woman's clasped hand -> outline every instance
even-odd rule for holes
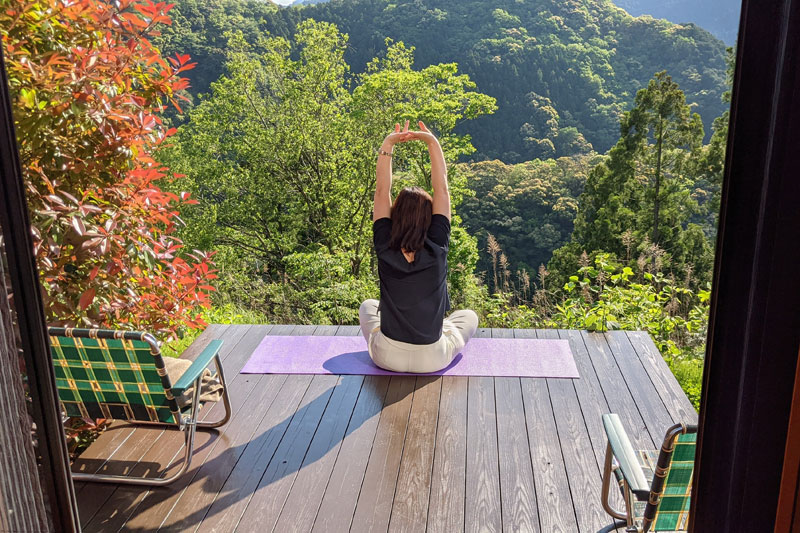
[[[425,125],[422,121],[418,121],[419,130],[410,130],[409,127],[410,121],[406,120],[405,125],[402,129],[399,123],[395,123],[395,130],[386,137],[385,141],[393,145],[398,143],[407,142],[415,140],[423,141],[427,144],[434,142],[438,142],[436,138]]]

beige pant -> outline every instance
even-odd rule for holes
[[[412,344],[398,341],[386,337],[380,330],[380,314],[378,310],[379,300],[369,299],[362,303],[359,310],[360,327],[367,342],[370,356],[375,364],[384,369],[397,372],[424,373],[435,372],[448,366],[466,343],[474,334],[478,326],[478,316],[474,311],[468,310],[455,311],[448,317],[444,319],[442,336],[437,342],[425,345]]]

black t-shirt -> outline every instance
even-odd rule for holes
[[[374,244],[378,259],[378,269],[380,280],[380,313],[382,334],[391,339],[412,344],[433,344],[441,338],[443,319],[450,306],[447,284],[447,258],[450,236],[450,221],[444,215],[434,214],[431,219],[431,223],[422,249],[416,252],[414,262],[408,263],[401,250],[394,250],[389,247],[392,223],[391,218],[381,218],[373,223]]]

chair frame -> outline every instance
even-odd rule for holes
[[[184,452],[183,463],[176,473],[166,478],[149,478],[118,475],[72,472],[73,481],[95,482],[147,486],[165,486],[175,481],[185,473],[190,466],[193,453],[195,432],[197,428],[214,429],[226,424],[231,418],[232,410],[225,376],[219,353],[222,344],[222,340],[212,340],[175,384],[171,384],[165,370],[159,344],[153,335],[145,332],[114,330],[49,327],[48,336],[59,337],[103,339],[119,339],[143,341],[149,345],[167,397],[175,422],[153,422],[134,420],[126,420],[129,424],[175,427],[184,432]],[[202,373],[212,362],[216,365],[216,374],[223,388],[222,397],[225,413],[221,419],[212,422],[198,421]],[[193,385],[191,409],[188,413],[180,413],[174,394],[179,395]]]
[[[614,518],[625,521],[627,533],[646,533],[652,524],[655,512],[660,502],[664,485],[671,462],[676,440],[681,434],[697,433],[699,427],[681,423],[671,426],[666,432],[658,457],[656,470],[651,483],[648,484],[644,473],[635,457],[635,453],[617,414],[607,414],[602,417],[608,440],[606,450],[602,479],[601,503],[605,511]],[[614,509],[609,500],[612,474],[620,471],[619,485],[625,505],[625,512]],[[635,501],[648,502],[642,522],[642,529],[637,528],[634,512]]]

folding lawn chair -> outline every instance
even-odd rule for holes
[[[602,420],[608,440],[603,476],[602,503],[605,510],[613,517],[626,522],[628,532],[644,533],[650,531],[687,531],[696,444],[697,426],[678,424],[669,428],[666,433],[661,450],[634,451],[617,414],[605,414]],[[619,483],[626,509],[624,513],[613,509],[608,500],[612,472]]]
[[[73,473],[74,480],[141,485],[167,485],[181,476],[190,467],[196,427],[215,428],[223,425],[230,419],[231,408],[219,353],[222,341],[213,339],[174,385],[170,381],[157,340],[150,333],[112,330],[52,327],[48,329],[59,397],[65,414],[70,417],[118,419],[137,424],[153,424],[177,427],[184,432],[185,447],[183,463],[178,472],[167,478],[141,478],[116,475]],[[222,398],[225,409],[225,416],[217,422],[198,422],[203,371],[214,361],[218,378],[223,387]],[[183,409],[179,408],[176,398],[193,386],[191,405]]]

